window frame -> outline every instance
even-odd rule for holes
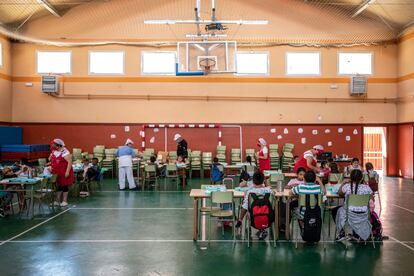
[[[285,52],[285,76],[293,76],[291,77],[300,76],[306,76],[310,77],[315,76],[321,76],[322,74],[322,56],[321,51],[287,51],[289,52]],[[289,74],[288,71],[288,54],[305,54],[307,53],[311,53],[309,54],[317,53],[319,57],[319,73],[315,74],[311,73],[313,74]]]
[[[152,76],[175,76],[177,72],[176,68],[177,58],[177,51],[141,51],[140,59],[141,69],[141,75]],[[157,73],[145,73],[144,70],[144,60],[143,56],[149,53],[173,53],[174,55],[175,62],[174,63],[174,72],[172,73],[167,72]]]
[[[236,54],[236,59],[235,57],[236,63],[236,71],[235,75],[240,76],[269,76],[270,74],[270,51],[236,51],[235,56]],[[237,72],[238,68],[238,64],[237,57],[238,54],[267,54],[267,73],[263,74],[264,73],[239,73]]]
[[[72,75],[73,73],[73,59],[72,50],[36,50],[36,62],[35,64],[36,68],[35,70],[38,75],[47,75],[51,74],[60,75]],[[38,62],[39,64],[38,53],[41,52],[50,52],[54,53],[57,52],[61,52],[70,53],[70,72],[66,73],[45,72],[42,72],[42,73],[38,71]]]
[[[101,76],[121,76],[127,74],[125,73],[126,69],[125,58],[126,56],[125,51],[121,50],[89,50],[88,53],[88,75]],[[123,66],[122,67],[122,73],[97,73],[91,72],[91,53],[100,53],[122,53]]]
[[[366,76],[373,76],[374,74],[374,52],[370,51],[338,51],[337,54],[337,72],[338,76],[353,76],[357,75]],[[371,73],[369,74],[365,74],[355,73],[351,74],[345,73],[340,73],[340,54],[371,54]]]

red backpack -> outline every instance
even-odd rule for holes
[[[251,219],[251,226],[258,230],[263,230],[269,228],[274,221],[275,217],[274,210],[270,201],[270,192],[263,195],[258,195],[254,193],[249,194],[253,200],[250,206],[249,211]]]
[[[377,192],[378,190],[378,182],[376,178],[376,177],[375,173],[372,177],[368,174],[368,183],[367,183],[373,192]]]

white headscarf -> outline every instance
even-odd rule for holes
[[[267,144],[266,140],[263,138],[259,138],[258,140],[261,145],[262,146],[266,146]]]
[[[53,141],[53,143],[54,143],[63,147],[65,146],[65,144],[63,140],[59,138],[55,138]]]
[[[125,143],[125,145],[132,144],[134,144],[132,140],[128,138]]]

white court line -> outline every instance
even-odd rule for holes
[[[73,210],[193,210],[193,208],[189,208],[171,207],[172,208],[165,207],[167,208],[159,207],[152,207],[154,208],[148,207],[126,207],[122,208],[112,207],[89,207],[91,208],[85,207],[74,207]]]
[[[1,246],[7,243],[12,241],[17,238],[40,226],[63,214],[72,209],[70,208],[67,209],[52,217],[30,228],[24,231],[17,235],[16,235],[9,239],[1,242],[0,245]]]
[[[395,204],[391,204],[396,207],[407,211],[414,214],[414,211],[400,206]]]
[[[391,236],[389,236],[390,239],[398,243],[411,250],[412,251],[414,251],[414,248],[406,244],[406,242],[404,242],[400,241],[395,238]]]
[[[208,242],[208,240],[200,240],[196,242],[191,239],[182,239],[184,240],[176,239],[177,240],[172,239],[168,240],[150,239],[137,239],[133,240],[16,240],[8,241],[8,243],[191,243],[199,243]],[[414,241],[400,241],[390,237],[394,241],[375,241],[375,243],[398,243],[408,247],[412,250],[414,249],[406,244],[414,244]],[[210,240],[210,242],[217,243],[233,243],[233,240]],[[293,241],[289,240],[278,240],[277,243],[294,243]],[[249,242],[258,243],[265,243],[270,242],[267,240],[262,241],[260,240],[255,240]],[[321,241],[318,243],[325,243],[338,244],[334,241]],[[236,240],[236,243],[247,243],[247,240]],[[303,241],[299,241],[299,243],[304,243]]]

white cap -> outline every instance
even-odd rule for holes
[[[181,138],[181,135],[177,133],[177,134],[174,135],[174,141],[176,141]]]
[[[53,143],[54,143],[63,147],[64,145],[65,147],[65,144],[63,140],[59,138],[55,138],[53,141]]]
[[[267,143],[265,139],[264,138],[260,138],[258,139],[259,143],[263,146],[266,146]]]
[[[319,151],[323,151],[324,149],[325,148],[321,145],[316,145],[312,148]]]
[[[134,144],[132,140],[128,138],[125,143],[125,145],[132,144]]]

